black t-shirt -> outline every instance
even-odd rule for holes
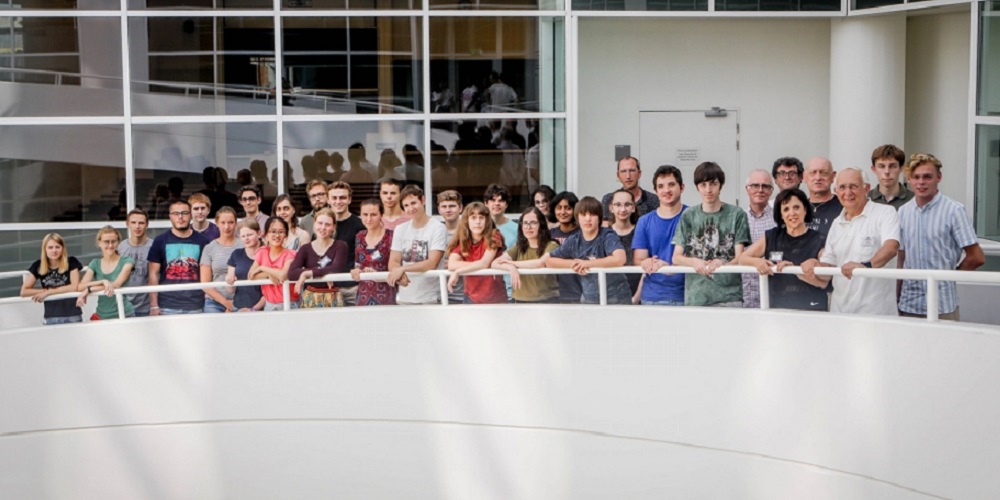
[[[355,259],[356,237],[359,232],[366,229],[360,218],[352,214],[347,218],[340,221],[336,221],[336,231],[334,239],[338,241],[342,241],[346,243],[348,250],[348,254],[343,268],[337,272],[348,272],[354,267]],[[350,287],[357,286],[358,283],[353,281],[348,281],[344,282],[335,282],[333,286],[342,287]]]
[[[765,251],[764,258],[773,262],[788,261],[796,265],[817,256],[824,247],[826,236],[810,228],[806,233],[797,237],[790,236],[783,226],[765,231]],[[828,295],[825,289],[816,287],[801,280],[796,275],[776,274],[770,278],[769,289],[770,304],[772,308],[780,308],[806,310],[827,310]]]
[[[61,273],[56,269],[51,269],[44,276],[38,273],[42,263],[38,259],[30,266],[28,271],[34,276],[43,289],[52,289],[61,287],[71,283],[70,275],[73,270],[80,271],[83,266],[75,257],[69,256],[68,261],[69,267],[65,273]],[[54,300],[44,302],[44,318],[52,318],[82,316],[82,309],[76,306],[76,298],[68,298],[70,299]]]
[[[814,210],[814,215],[813,222],[806,224],[809,228],[817,231],[826,237],[834,219],[840,215],[843,209],[842,205],[838,198],[835,196],[828,201],[819,203],[811,203]]]

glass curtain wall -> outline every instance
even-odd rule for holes
[[[422,186],[430,197],[446,189],[457,189],[469,201],[479,199],[490,183],[506,183],[515,197],[508,210],[515,214],[527,205],[530,191],[542,183],[562,191],[566,180],[565,6],[562,0],[521,0],[508,2],[419,0],[128,0],[125,15],[118,0],[4,0],[0,31],[0,270],[22,270],[38,257],[41,237],[51,231],[73,236],[72,251],[83,256],[98,254],[87,235],[109,222],[124,232],[124,216],[132,207],[147,210],[157,231],[169,225],[164,212],[170,201],[202,191],[217,205],[231,205],[240,213],[239,186],[255,184],[264,196],[264,210],[278,193],[291,193],[304,214],[310,207],[303,188],[312,179],[350,182],[359,199],[375,194],[378,180],[393,178]],[[4,295],[18,283],[3,282]]]
[[[975,225],[978,236],[996,241],[1000,240],[1000,161],[1000,124],[996,124],[996,117],[1000,116],[1000,1],[989,1],[979,3],[979,37],[978,86],[976,111],[975,156],[976,173],[975,186]]]

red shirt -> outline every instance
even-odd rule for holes
[[[507,303],[506,286],[502,276],[496,275],[494,276],[470,276],[464,277],[464,291],[466,295],[472,302],[477,304],[500,303]],[[486,250],[485,239],[471,245],[468,256],[462,256],[465,262],[474,262],[483,258]],[[503,251],[503,240],[498,230],[493,235],[494,241],[497,245],[497,252],[494,258]],[[451,253],[461,255],[461,246],[456,246]]]

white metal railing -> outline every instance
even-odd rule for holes
[[[926,280],[928,284],[926,295],[928,321],[938,321],[939,294],[937,284],[941,281],[1000,285],[1000,272],[908,269],[862,269],[853,270],[854,276],[867,278],[890,279]],[[241,280],[232,285],[214,282],[118,288],[113,291],[116,299],[120,318],[124,318],[124,297],[132,294],[206,289],[233,286],[249,286],[274,285],[270,280]],[[607,274],[643,274],[641,267],[635,266],[612,268],[596,268],[589,270],[598,277],[600,296],[599,305],[607,305]],[[413,275],[436,276],[439,280],[442,306],[448,306],[447,282],[452,272],[445,270],[433,270],[422,273],[407,273]],[[717,269],[714,273],[733,274],[758,274],[757,268],[749,266],[728,265]],[[349,273],[337,273],[304,281],[308,283],[356,281]],[[527,275],[576,274],[572,269],[518,269],[519,274]],[[760,309],[769,310],[769,279],[759,279],[758,283],[760,295]],[[658,270],[659,274],[693,274],[697,272],[693,267],[667,266]],[[285,311],[291,310],[290,297],[290,288],[294,281],[286,281],[282,283],[283,307]],[[389,272],[360,273],[361,280],[386,282]],[[816,267],[815,275],[833,276],[841,274],[841,269],[833,267]],[[509,271],[490,269],[462,275],[473,276],[508,275]],[[78,297],[80,292],[70,292],[46,297],[44,301]],[[0,299],[0,305],[31,301],[31,298],[12,297]],[[27,276],[27,271],[0,272],[0,279]],[[790,266],[783,269],[780,274],[798,275],[803,273],[800,266]]]

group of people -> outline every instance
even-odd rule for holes
[[[638,265],[644,273],[606,275],[607,303],[619,304],[759,307],[757,279],[770,279],[770,307],[866,314],[926,315],[926,281],[854,277],[855,269],[884,267],[894,262],[903,268],[973,270],[986,260],[963,206],[940,193],[941,163],[932,154],[915,154],[908,160],[900,149],[888,144],[873,151],[871,169],[879,183],[871,189],[865,171],[851,166],[836,172],[828,159],[778,158],[770,170],[754,170],[745,181],[750,203],[744,210],[719,198],[727,177],[721,166],[708,161],[695,168],[693,180],[702,202],[690,208],[680,202],[686,184],[678,167],[658,166],[652,177],[652,193],[640,187],[642,173],[638,159],[628,156],[616,162],[620,188],[599,199],[540,186],[531,193],[532,204],[515,221],[505,215],[512,196],[505,185],[491,184],[482,199],[465,205],[457,190],[442,191],[436,198],[439,219],[429,216],[422,188],[390,177],[379,182],[379,197],[363,200],[358,214],[351,213],[352,189],[349,182],[313,179],[305,187],[312,210],[300,219],[293,200],[285,194],[276,197],[270,217],[259,211],[260,191],[254,184],[241,187],[238,198],[246,214],[241,220],[231,207],[220,207],[209,221],[212,200],[201,193],[169,203],[170,230],[152,239],[147,236],[148,215],[139,208],[128,212],[126,240],[110,225],[99,230],[96,239],[102,255],[85,266],[67,254],[65,242],[54,232],[43,239],[41,258],[31,265],[20,294],[45,304],[45,324],[79,322],[89,294],[100,294],[92,320],[120,317],[113,290],[126,286],[190,283],[219,283],[199,290],[128,294],[124,316],[283,310],[287,280],[290,306],[303,308],[440,303],[439,279],[425,271],[447,269],[448,303],[598,303],[601,285],[592,269]],[[940,281],[940,316],[958,320],[956,284]],[[760,276],[717,272],[727,265],[753,266]],[[533,274],[520,271],[542,267],[573,270],[567,274]],[[313,280],[335,273],[350,273],[351,280],[321,283]],[[81,291],[79,298],[44,301],[50,294]],[[697,274],[663,272],[664,266],[691,266]],[[802,266],[802,275],[774,274],[787,266]],[[363,279],[361,273],[386,272],[384,281]],[[504,275],[465,275],[490,268],[505,271]],[[835,276],[814,273],[818,267],[839,267]],[[270,285],[240,284],[249,280],[267,280]],[[911,187],[899,182],[901,171]]]

